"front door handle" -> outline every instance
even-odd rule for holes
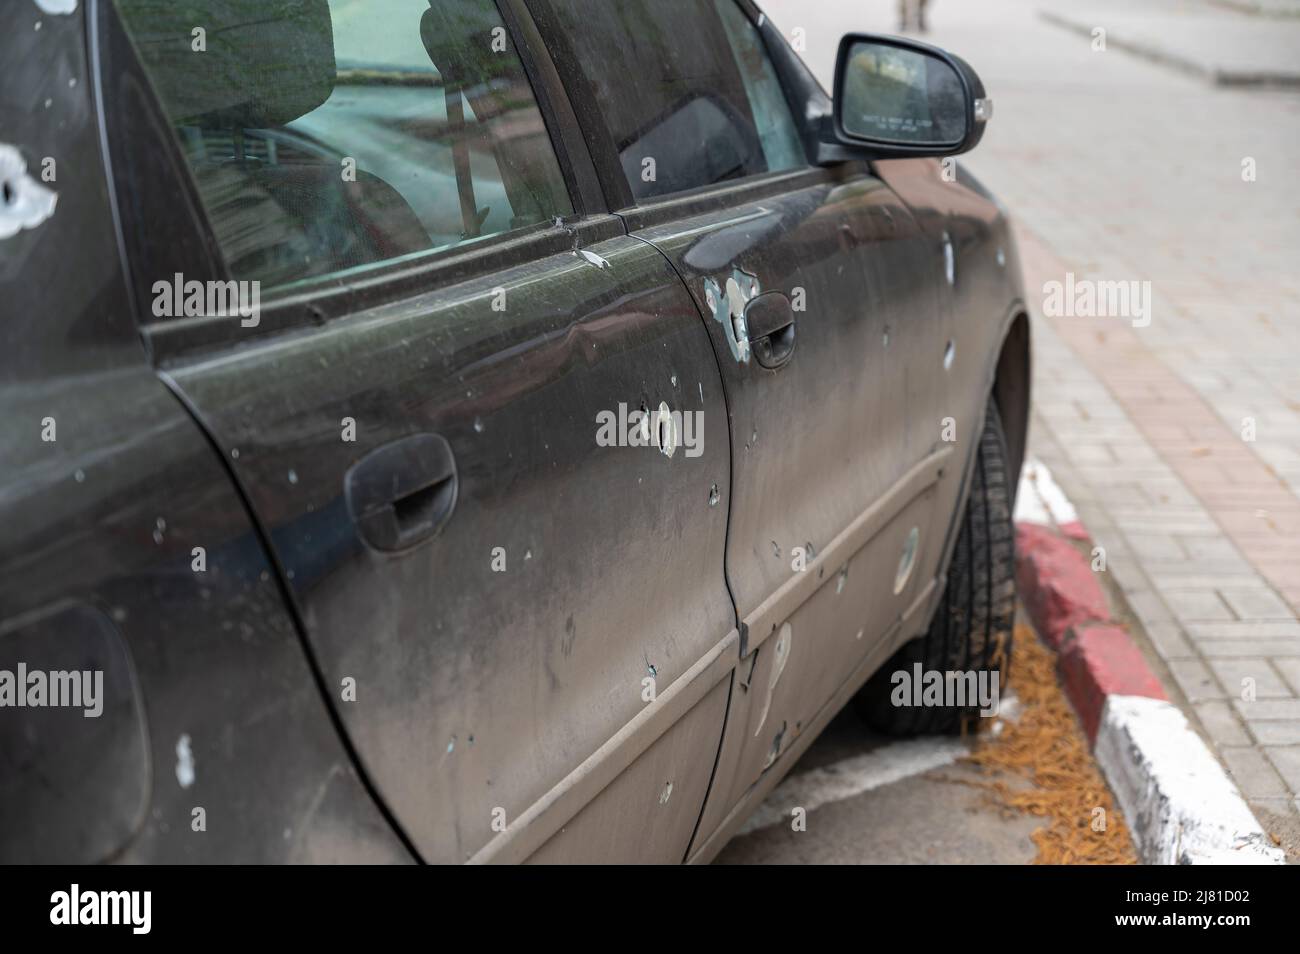
[[[789,297],[779,292],[769,292],[753,298],[745,308],[744,317],[749,336],[751,352],[762,367],[774,370],[784,366],[792,356],[796,341],[795,332],[795,315]]]
[[[374,549],[388,552],[408,549],[436,535],[450,519],[457,500],[458,481],[454,458],[449,443],[438,434],[421,433],[386,444],[369,453],[349,469],[345,478],[345,494],[348,510],[361,539]]]

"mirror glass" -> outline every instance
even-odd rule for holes
[[[844,132],[855,138],[920,145],[958,144],[966,138],[967,108],[965,88],[956,70],[944,60],[921,51],[866,41],[856,41],[843,65],[841,119]]]

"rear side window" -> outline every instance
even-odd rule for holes
[[[226,262],[236,279],[258,280],[269,290],[328,275],[337,275],[535,225],[573,212],[565,184],[528,81],[494,0],[115,0],[123,21],[177,136]]]
[[[632,194],[640,201],[757,174],[806,166],[806,158],[792,114],[759,32],[733,0],[550,0],[550,5],[611,132]]]

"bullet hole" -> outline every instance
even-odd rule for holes
[[[175,748],[177,759],[175,771],[178,782],[182,788],[189,788],[195,782],[195,763],[189,734],[182,734],[179,738]]]
[[[670,458],[674,455],[678,441],[677,430],[672,417],[672,413],[666,402],[661,402],[656,417],[656,441],[661,453]]]

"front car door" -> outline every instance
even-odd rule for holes
[[[192,25],[145,0],[117,0],[126,32],[116,40],[114,156],[132,196],[171,184],[196,210],[189,238],[132,250],[138,288],[173,276],[262,282],[259,314],[158,316],[146,333],[162,372],[219,446],[269,541],[326,688],[365,773],[415,848],[425,860],[682,860],[699,817],[717,751],[739,639],[723,573],[730,463],[722,382],[695,305],[668,262],[601,208],[590,165],[557,81],[526,52],[539,46],[525,10],[508,0],[334,0],[297,4],[223,3],[202,62],[186,56]],[[143,143],[124,133],[133,121],[166,137]],[[644,408],[654,421],[628,424]]]
[[[741,626],[742,656],[729,709],[727,731],[697,848],[738,821],[834,712],[830,705],[924,625],[935,595],[948,511],[938,505],[940,483],[953,480],[951,445],[944,441],[944,350],[937,282],[941,252],[890,188],[861,161],[813,168],[796,119],[810,105],[787,93],[770,52],[782,39],[754,8],[728,0],[641,0],[595,5],[579,0],[534,0],[533,8],[583,121],[611,203],[634,236],[662,251],[689,287],[708,332],[725,388],[733,461],[726,569]]]

